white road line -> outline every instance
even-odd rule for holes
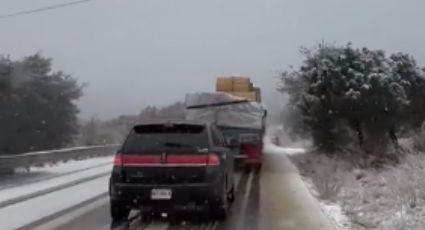
[[[218,221],[214,222],[210,229],[213,230],[215,230],[217,227],[218,226],[218,222],[216,222]]]
[[[210,223],[206,224],[203,228],[203,225],[200,225],[202,226],[198,229],[205,230],[210,230],[212,225],[212,223]]]
[[[79,209],[73,211],[65,215],[51,221],[33,229],[34,230],[55,229],[66,224],[78,218],[79,217],[84,215],[108,202],[109,198],[105,197]],[[110,227],[108,224],[108,229],[110,229]]]
[[[200,230],[203,230],[204,226],[204,224],[199,225],[201,226],[192,226],[188,229],[191,230],[198,230],[196,229]]]
[[[110,223],[106,225],[103,227],[99,229],[103,230],[111,230],[111,224]]]
[[[240,211],[240,216],[241,218],[238,223],[236,230],[243,230],[243,225],[241,225],[245,222],[244,219],[246,214],[246,210],[248,203],[248,199],[250,195],[251,191],[252,184],[253,178],[254,175],[252,171],[250,173],[247,181],[245,193],[243,198],[242,205]]]
[[[241,179],[242,175],[241,173],[237,173],[239,174],[235,174],[235,192],[237,192]]]
[[[165,223],[155,222],[149,225],[149,226],[144,229],[146,230],[167,230],[165,229],[169,228],[169,224],[167,223]]]

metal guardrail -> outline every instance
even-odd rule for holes
[[[22,167],[38,166],[43,165],[49,163],[53,163],[71,160],[75,160],[93,157],[102,156],[106,156],[113,155],[116,151],[120,145],[105,145],[103,146],[92,146],[78,147],[55,150],[43,151],[26,153],[18,155],[0,156],[0,175],[2,171],[7,171],[11,169]]]

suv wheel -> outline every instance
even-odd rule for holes
[[[213,212],[214,217],[220,220],[223,220],[227,218],[229,205],[228,204],[228,195],[226,191],[225,186],[223,186],[222,196],[221,196],[215,204],[212,210]]]
[[[113,222],[117,222],[125,220],[128,218],[130,211],[131,210],[127,208],[123,205],[118,202],[112,201],[110,201],[110,211],[111,217]]]

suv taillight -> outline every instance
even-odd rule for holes
[[[113,163],[113,167],[112,172],[114,179],[115,183],[116,182],[124,181],[125,179],[125,174],[123,170],[123,158],[121,154],[117,154],[114,156]]]
[[[117,154],[117,156],[116,154],[113,160],[113,166],[116,167],[122,167],[123,162],[122,160],[122,156],[121,154]]]
[[[207,160],[207,165],[210,166],[216,166],[220,165],[220,159],[218,155],[216,154],[209,154]]]

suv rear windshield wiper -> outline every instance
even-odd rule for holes
[[[183,148],[192,148],[197,149],[200,147],[196,146],[195,146],[187,144],[180,143],[174,142],[166,142],[165,141],[164,146],[168,147]]]
[[[167,142],[163,144],[167,147],[181,148],[185,148],[197,150],[195,151],[199,153],[204,153],[208,152],[208,148],[201,147],[199,146],[195,146],[187,144],[172,142]]]

